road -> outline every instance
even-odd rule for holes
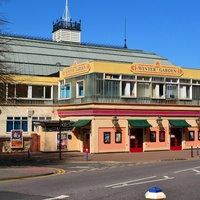
[[[119,200],[123,199],[128,200],[140,200],[145,199],[144,194],[152,187],[160,187],[166,195],[168,200],[173,200],[177,199],[182,200],[200,200],[200,194],[199,186],[200,178],[200,164],[198,160],[194,161],[186,161],[162,162],[137,165],[126,164],[96,165],[86,165],[80,164],[76,165],[62,166],[69,172],[63,174],[37,178],[33,178],[20,180],[0,182],[0,199],[5,200],[54,200],[58,199],[81,200],[100,200],[104,199],[109,200]]]

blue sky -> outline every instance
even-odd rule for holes
[[[81,41],[90,43],[123,46],[125,34],[125,18],[126,20],[126,31],[127,45],[129,49],[137,49],[155,53],[161,56],[168,58],[175,65],[185,68],[200,68],[200,0],[112,0],[68,0],[69,6],[69,11],[73,21],[82,21],[81,26],[82,30]],[[3,31],[15,34],[46,38],[52,39],[52,23],[61,17],[65,9],[66,0],[7,0],[1,5],[0,10],[10,23]]]

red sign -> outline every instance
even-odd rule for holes
[[[21,130],[12,130],[11,133],[11,148],[23,148],[23,131]]]

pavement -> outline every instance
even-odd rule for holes
[[[137,164],[157,162],[167,161],[190,160],[196,160],[200,159],[198,150],[193,150],[171,151],[155,151],[151,152],[131,153],[107,153],[93,154],[89,154],[78,152],[63,152],[45,153],[41,152],[33,153],[4,153],[0,154],[0,181],[26,178],[42,176],[55,174],[58,173],[62,173],[55,167],[65,165],[71,163],[82,163],[86,164],[97,163],[128,163]]]

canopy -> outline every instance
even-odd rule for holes
[[[90,122],[92,121],[90,120],[79,120],[72,125],[71,126],[72,128],[77,127],[75,128],[80,128],[86,125]]]
[[[192,126],[189,124],[184,120],[180,120],[176,119],[178,120],[169,120],[169,122],[172,126],[177,127],[188,127]]]
[[[139,120],[135,119],[137,120],[129,120],[128,118],[128,123],[135,128],[148,128],[153,126],[147,122],[149,121],[145,120],[137,119]]]

